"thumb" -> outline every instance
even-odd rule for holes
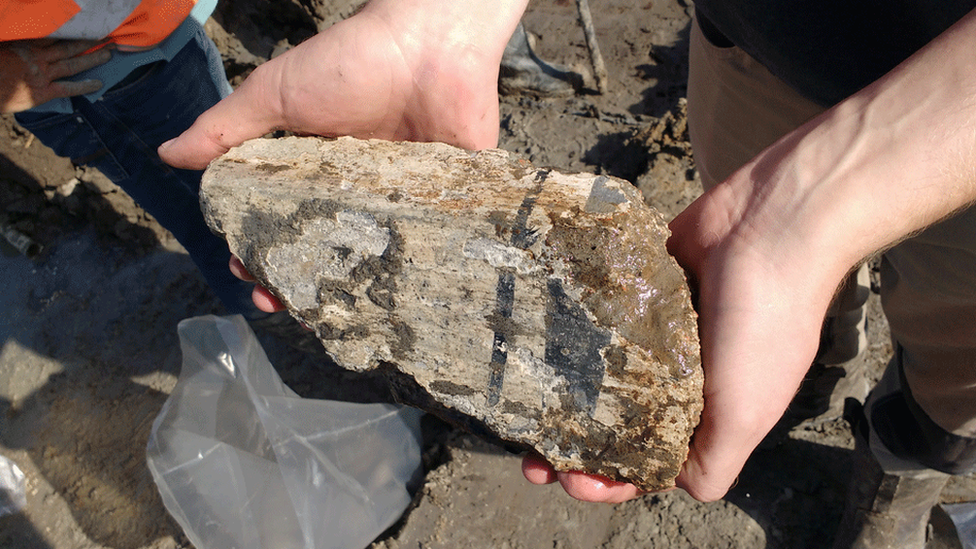
[[[282,122],[276,114],[279,110],[264,107],[269,104],[263,90],[268,89],[251,81],[257,74],[256,70],[236,91],[200,115],[190,128],[177,137],[162,144],[158,150],[159,157],[169,165],[178,168],[199,170],[207,167],[211,161],[247,140],[260,137],[274,130]]]
[[[697,429],[690,453],[676,480],[677,486],[699,501],[708,502],[716,501],[724,496],[735,483],[738,475],[749,456],[749,452],[742,452],[738,446],[725,444],[719,441],[710,440],[702,441],[702,437],[707,439]],[[702,431],[708,430],[700,427]]]

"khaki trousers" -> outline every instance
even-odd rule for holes
[[[894,362],[899,362],[915,400],[933,421],[950,433],[967,437],[976,437],[976,208],[970,208],[885,252],[882,263],[882,302],[897,350]],[[706,190],[716,185],[774,141],[824,110],[794,91],[740,49],[716,47],[704,38],[696,21],[692,23],[688,93],[689,126],[696,163]],[[862,270],[860,275],[847,283],[828,314],[827,333],[818,361],[842,362],[863,348],[863,338],[849,333],[860,324],[867,295],[866,273]],[[844,349],[831,349],[830,339],[839,342]]]

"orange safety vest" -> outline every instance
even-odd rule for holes
[[[107,40],[125,48],[139,49],[153,47],[161,42],[186,20],[197,0],[0,0],[0,41],[46,38]]]

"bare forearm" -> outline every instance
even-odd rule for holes
[[[724,182],[707,192],[673,221],[669,249],[693,277],[698,288],[703,365],[705,369],[705,409],[679,482],[696,498],[710,500],[723,496],[747,458],[792,398],[818,347],[822,322],[835,290],[850,268],[866,256],[936,222],[976,200],[976,15],[971,14],[886,76],[773,144]]]
[[[778,227],[783,231],[802,231],[804,239],[823,248],[811,250],[820,257],[835,256],[837,269],[846,269],[864,257],[950,215],[976,200],[976,11],[878,81],[775,144],[734,177],[738,185],[765,187],[771,182],[778,186],[767,191],[771,203],[781,200],[780,223],[788,222],[790,227]],[[763,212],[763,220],[774,218],[776,211]]]

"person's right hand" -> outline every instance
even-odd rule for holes
[[[87,94],[99,90],[103,85],[101,81],[91,79],[78,81],[61,80],[108,62],[111,58],[111,53],[106,47],[85,54],[100,42],[85,40],[56,40],[44,39],[7,42],[0,42],[0,113],[14,113],[24,111],[55,99]]]
[[[329,28],[281,56],[258,67],[234,93],[201,115],[187,131],[159,148],[160,158],[176,168],[201,169],[232,147],[276,129],[289,130],[297,134],[444,142],[473,150],[496,146],[499,128],[497,78],[502,52],[524,9],[527,0],[484,2],[477,0],[374,0],[362,12]],[[255,286],[253,301],[259,309],[270,312],[282,310],[282,305],[264,287]],[[255,281],[237,258],[232,258],[230,270],[244,281]]]
[[[418,141],[438,141],[470,149],[495,147],[499,130],[497,76],[503,48],[516,27],[525,0],[486,2],[475,0],[374,0],[356,15],[329,28],[282,55],[258,67],[234,93],[203,114],[185,133],[159,148],[161,159],[178,168],[201,169],[232,147],[275,130],[288,130],[299,134]]]

